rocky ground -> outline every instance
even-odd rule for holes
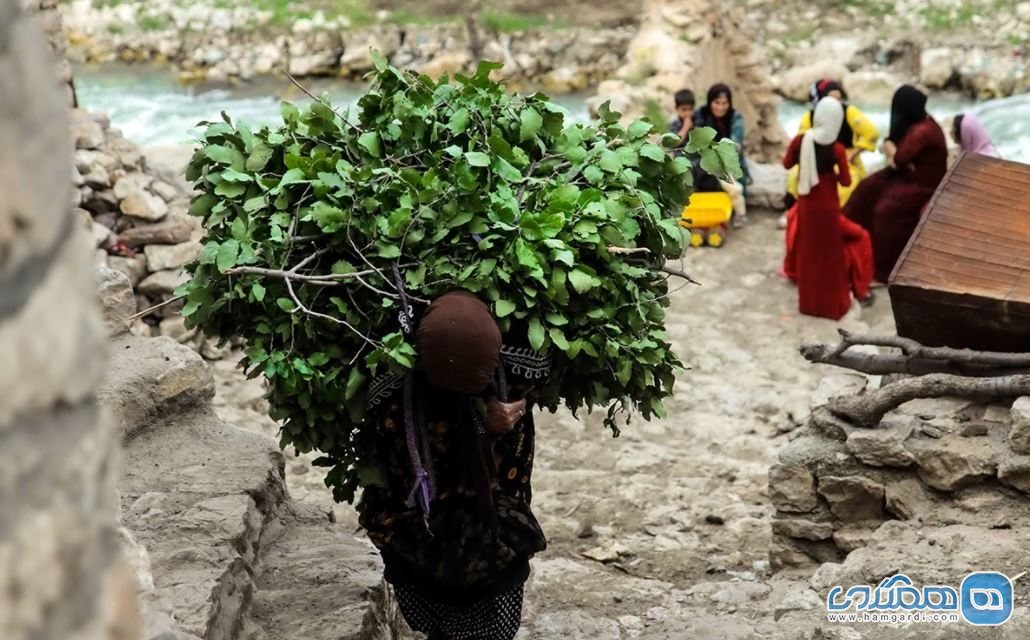
[[[672,296],[668,333],[691,370],[683,374],[666,420],[629,425],[619,439],[612,439],[597,416],[582,415],[579,421],[566,412],[540,416],[534,506],[550,538],[550,548],[536,560],[528,592],[525,628],[520,638],[753,638],[794,638],[776,624],[776,617],[791,608],[814,608],[804,570],[772,577],[768,562],[773,509],[767,494],[767,472],[794,429],[807,419],[810,398],[825,370],[806,364],[796,351],[801,342],[834,340],[836,327],[890,332],[892,325],[886,297],[869,309],[856,309],[840,324],[798,316],[794,290],[776,274],[782,250],[782,236],[775,228],[773,216],[758,213],[752,226],[734,235],[724,249],[690,251],[686,267],[704,286],[683,288]],[[217,391],[214,405],[222,420],[273,435],[277,426],[265,417],[260,382],[244,380],[227,360],[214,363]],[[294,457],[287,452],[286,477],[292,496],[357,529],[352,507],[334,504],[309,456]]]

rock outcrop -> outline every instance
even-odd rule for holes
[[[657,110],[672,117],[672,96],[677,90],[688,87],[694,90],[701,105],[708,87],[717,82],[729,83],[734,92],[734,106],[744,117],[747,129],[746,156],[760,162],[778,162],[785,148],[785,135],[777,115],[779,99],[773,92],[761,52],[754,46],[752,38],[741,28],[741,14],[717,3],[685,0],[646,0],[640,30],[629,45],[624,63],[615,74],[615,78],[601,83],[589,102],[594,111],[602,102],[610,100],[613,108],[631,119]]]
[[[875,429],[852,428],[816,406],[809,424],[779,455],[779,462],[769,470],[770,496],[777,510],[773,525],[774,536],[771,557],[774,569],[820,562],[838,562],[857,549],[864,547],[885,522],[904,521],[920,527],[959,526],[982,529],[986,537],[993,531],[1019,527],[1030,519],[1030,457],[1022,453],[1026,399],[1020,399],[1010,411],[1007,405],[979,405],[965,400],[915,400],[888,414]],[[854,393],[852,375],[833,386]]]
[[[121,427],[125,465],[120,487],[124,544],[133,560],[143,612],[144,638],[174,637],[180,640],[281,640],[309,638],[354,638],[399,625],[396,610],[373,599],[370,612],[369,594],[382,580],[378,553],[366,542],[360,541],[317,509],[292,503],[284,482],[284,457],[269,437],[231,427],[217,417],[210,402],[215,389],[207,364],[192,350],[168,338],[147,338],[124,333],[111,339],[111,366],[99,396]],[[377,637],[391,640],[399,636],[381,634]],[[375,624],[363,622],[369,615]]]
[[[118,439],[111,421],[96,401],[96,390],[104,373],[104,328],[95,300],[88,242],[69,211],[71,148],[66,134],[68,94],[60,91],[68,76],[56,75],[41,24],[51,41],[60,37],[59,21],[54,22],[53,3],[0,1],[0,128],[0,294],[0,346],[5,364],[0,369],[0,633],[5,640],[136,640],[140,629],[131,570],[121,552],[115,532],[116,480],[119,472]]]

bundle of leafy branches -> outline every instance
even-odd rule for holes
[[[505,332],[515,323],[526,328],[532,348],[553,350],[553,374],[536,399],[546,409],[607,407],[606,424],[617,433],[617,413],[636,410],[646,419],[663,414],[662,399],[671,393],[680,364],[663,330],[671,272],[665,260],[682,256],[680,213],[691,189],[691,164],[655,143],[675,144],[674,137],[658,137],[645,120],[621,127],[618,114],[604,108],[598,125],[574,123],[544,95],[510,95],[489,76],[498,65],[483,62],[473,76],[436,81],[391,67],[378,55],[371,86],[353,112],[339,113],[323,98],[303,110],[284,102],[282,127],[253,131],[223,115],[224,122],[208,123],[186,174],[200,192],[190,211],[203,219],[208,235],[201,257],[189,267],[193,277],[183,288],[186,320],[211,335],[246,338],[245,364],[250,374],[267,377],[272,418],[283,422],[281,445],[324,452],[318,463],[331,468],[326,480],[338,500],[350,500],[362,480],[367,390],[375,376],[414,367],[418,353],[401,327],[400,313],[458,287],[487,300]],[[738,175],[736,152],[728,143],[714,144],[711,129],[693,134],[688,150],[700,154],[705,169],[723,175]]]

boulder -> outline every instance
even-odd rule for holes
[[[920,56],[920,83],[931,89],[943,89],[951,83],[956,74],[955,62],[961,57],[956,51],[946,48],[925,49]]]
[[[935,507],[934,503],[921,482],[914,478],[906,478],[899,481],[887,483],[885,490],[885,501],[887,510],[896,517],[903,520],[914,520],[921,521],[929,518]]]
[[[169,203],[182,195],[176,187],[163,181],[157,180],[150,186],[153,193],[157,195],[167,202]]]
[[[813,590],[807,589],[799,589],[788,592],[776,607],[774,613],[774,619],[778,621],[783,617],[789,613],[797,611],[809,611],[825,608],[825,602],[823,598]]]
[[[71,126],[71,133],[76,149],[85,149],[94,150],[99,149],[105,143],[105,136],[103,128],[97,121],[86,112],[78,109],[72,111]]]
[[[849,434],[846,444],[849,451],[858,459],[867,465],[879,467],[908,467],[914,463],[915,457],[903,445],[914,430],[914,420],[910,417],[898,416],[905,419],[885,420],[879,428],[854,430]]]
[[[125,174],[118,179],[114,186],[114,193],[119,201],[127,198],[145,191],[153,182],[153,177],[138,171]]]
[[[824,58],[810,64],[793,68],[781,75],[776,84],[776,90],[784,97],[794,101],[806,103],[810,101],[810,88],[813,83],[824,78],[831,78],[839,81],[847,75],[849,70],[841,58],[834,57],[832,58]],[[847,84],[849,93],[854,92],[849,83]]]
[[[884,486],[862,476],[833,477],[820,477],[818,491],[829,503],[831,512],[838,518],[845,521],[882,520],[884,516],[883,512],[885,491]]]
[[[896,90],[902,83],[900,79],[891,72],[883,70],[862,70],[849,73],[844,77],[844,84],[847,88],[850,99],[855,102],[875,106],[889,106]]]
[[[126,275],[118,271],[104,267],[100,267],[96,270],[95,277],[98,296],[103,312],[104,323],[110,335],[117,335],[127,331],[130,323],[130,318],[137,310],[131,282]]]
[[[140,225],[126,230],[119,234],[119,239],[130,247],[137,247],[154,244],[167,245],[183,243],[189,240],[194,227],[190,220],[184,217],[169,215],[166,219],[156,224]]]
[[[776,464],[769,469],[769,487],[770,499],[777,510],[786,512],[801,513],[812,511],[818,505],[818,497],[816,493],[814,476],[803,466]]]
[[[790,519],[773,519],[772,528],[774,534],[781,535],[792,538],[816,541],[829,539],[834,533],[833,523],[827,522],[816,522],[808,520],[788,518]]]
[[[178,270],[163,270],[152,274],[139,283],[138,289],[140,293],[153,297],[158,297],[172,294],[179,285],[189,280],[188,274]]]
[[[840,396],[855,395],[865,390],[869,383],[868,378],[860,374],[831,374],[821,379],[816,389],[812,395],[810,405],[812,409],[825,405],[833,398]]]
[[[182,315],[177,315],[172,317],[163,319],[159,324],[159,331],[162,336],[171,338],[180,344],[184,344],[194,337],[197,333],[197,329],[188,329],[185,325],[185,319]]]
[[[177,269],[195,260],[201,253],[203,246],[200,242],[189,241],[178,244],[172,245],[160,245],[154,244],[148,245],[144,248],[148,269],[153,272],[169,269]]]
[[[845,553],[850,553],[855,550],[866,546],[873,535],[877,526],[879,526],[880,522],[874,522],[869,526],[846,526],[834,532],[832,537],[835,544]]]
[[[787,172],[781,165],[752,162],[748,166],[752,183],[748,186],[747,201],[748,206],[778,210],[782,210],[784,206],[784,199],[786,195]]]
[[[1030,494],[1030,456],[1009,456],[1002,459],[998,468],[998,474],[999,480],[1005,484],[1017,489],[1025,493]]]
[[[994,476],[997,466],[993,449],[986,438],[968,438],[956,435],[947,435],[938,439],[931,438],[927,439],[909,440],[908,447],[915,457],[920,478],[932,488],[944,491],[954,491]]]
[[[118,271],[127,276],[132,286],[136,287],[140,282],[148,273],[147,268],[146,259],[142,256],[124,257],[111,255],[108,259],[108,264],[111,269]]]
[[[1009,434],[1009,443],[1015,453],[1022,454],[1030,454],[1030,397],[1025,396],[1016,400],[1011,409],[1010,415],[1011,419],[1011,424]]]
[[[141,191],[129,196],[121,201],[120,208],[124,214],[145,220],[152,221],[156,221],[162,219],[166,214],[168,210],[168,205],[159,197],[145,191]]]
[[[464,71],[471,62],[470,58],[467,52],[463,51],[449,51],[440,54],[421,66],[420,72],[432,78],[436,79],[445,74],[453,75]]]

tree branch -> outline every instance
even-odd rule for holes
[[[647,254],[651,253],[650,249],[643,247],[629,248],[613,246],[609,246],[608,251],[613,255],[624,255]]]
[[[665,273],[685,279],[689,283],[700,286],[701,284],[686,273],[680,270],[675,269],[665,266],[664,266],[659,270]]]
[[[296,307],[291,313],[295,313],[300,311],[310,316],[326,320],[346,327],[369,344],[378,349],[380,345],[345,321],[328,315],[313,311],[304,305],[294,291],[292,283],[293,278],[285,278],[284,280],[288,292]]]
[[[897,381],[874,391],[859,395],[837,397],[829,402],[828,407],[831,413],[856,425],[866,427],[874,427],[879,424],[885,414],[908,401],[921,398],[958,397],[982,400],[1023,396],[1030,394],[1030,375],[1018,375],[988,378],[972,378],[943,374],[933,374],[920,377]]]
[[[978,364],[969,364],[939,360],[932,360],[900,354],[837,353],[836,348],[826,345],[805,345],[800,348],[801,355],[814,364],[825,364],[848,369],[871,375],[907,374],[912,375],[925,375],[935,373],[944,373],[976,377],[1024,374],[1030,374],[1030,367],[1005,368]]]
[[[853,334],[840,329],[841,342],[834,347],[827,345],[806,345],[801,348],[802,355],[811,362],[835,365],[871,374],[900,373],[922,374],[939,372],[978,376],[1015,374],[1030,369],[1030,353],[989,352],[943,347],[926,347],[914,340],[896,336],[869,336]],[[863,345],[899,349],[902,355],[872,357],[845,353],[852,347]]]

